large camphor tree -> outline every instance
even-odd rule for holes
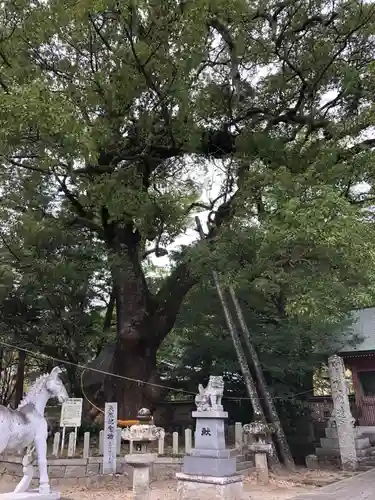
[[[200,268],[193,265],[202,255],[208,257],[229,229],[266,230],[269,251],[277,248],[277,235],[284,235],[295,206],[310,202],[310,209],[299,213],[315,217],[307,242],[321,240],[321,230],[334,217],[336,234],[349,228],[364,239],[366,223],[371,232],[369,217],[362,219],[360,210],[372,195],[360,196],[351,187],[364,180],[372,184],[374,139],[368,134],[374,119],[375,69],[373,65],[375,6],[358,1],[262,1],[92,0],[37,0],[4,1],[0,19],[0,144],[3,230],[11,234],[13,225],[36,216],[38,223],[44,219],[77,233],[77,240],[106,249],[102,264],[110,269],[116,306],[117,336],[113,370],[122,377],[157,383],[156,352],[172,328],[184,297],[199,279]],[[150,292],[143,265],[153,251],[157,258],[165,253],[165,248],[187,229],[190,215],[203,208],[210,212],[207,236],[210,245],[198,242],[186,250],[155,293]],[[155,387],[119,379],[110,381],[115,393],[121,418],[133,417],[137,409],[159,395]],[[293,268],[295,260],[308,259],[295,225],[287,240],[289,255],[274,260],[279,269]],[[341,252],[353,268],[370,260],[371,252],[365,245],[345,245]],[[215,172],[218,196],[202,206],[201,194],[209,173]],[[289,208],[280,215],[278,206],[286,200]],[[272,232],[272,218],[278,218],[278,231]],[[336,248],[334,230],[328,248]],[[320,200],[326,209],[319,215]],[[38,206],[43,193],[43,207]]]

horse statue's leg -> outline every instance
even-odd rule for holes
[[[40,428],[37,432],[35,438],[35,445],[37,454],[40,477],[39,488],[39,493],[51,493],[48,474],[47,467],[47,437],[48,433],[47,428],[47,423],[44,419],[44,421],[40,423]]]
[[[14,490],[15,493],[22,492],[26,492],[28,489],[33,478],[34,472],[34,468],[32,463],[33,461],[33,453],[36,447],[28,446],[22,461],[23,469],[23,477]]]

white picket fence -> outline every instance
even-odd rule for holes
[[[53,441],[52,455],[55,457],[63,456],[74,457],[76,454],[76,433],[72,432],[68,434],[67,450],[64,448],[66,443],[62,443],[62,433],[56,431]],[[181,437],[178,432],[172,432],[172,450],[168,454],[174,455],[189,454],[193,447],[193,431],[188,428],[183,431],[184,438],[181,444]],[[84,433],[83,450],[83,458],[88,458],[94,452],[95,455],[103,455],[104,432],[102,429],[99,434],[99,443],[95,442],[94,446],[91,446],[91,437],[89,432]],[[243,434],[243,428],[242,423],[238,422],[234,425],[234,436],[235,448],[240,451],[246,442],[246,435]],[[164,436],[158,440],[158,455],[165,455],[166,436]],[[121,455],[121,428],[117,428],[117,454]],[[133,444],[130,440],[129,445],[129,453],[133,452]]]

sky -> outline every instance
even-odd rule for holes
[[[201,170],[199,171],[200,183],[203,186],[201,199],[199,200],[203,203],[208,203],[213,199],[218,196],[222,184],[223,176],[220,176],[216,165],[210,161],[207,165],[207,171],[204,177],[202,177]],[[204,232],[207,230],[207,219],[209,214],[209,210],[203,210],[201,211],[196,211],[192,214],[190,226],[185,233],[178,236],[172,244],[167,247],[167,251],[175,250],[184,245],[189,245],[200,238],[195,228],[194,216],[198,215],[200,217]],[[170,259],[168,255],[161,257],[156,257],[154,253],[151,257],[152,264],[159,267],[166,268],[170,266]]]

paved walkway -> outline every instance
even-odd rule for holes
[[[335,500],[333,499],[342,500],[375,500],[375,469],[371,469],[371,470],[357,475],[351,478],[346,479],[339,482],[322,488],[311,494],[296,497],[292,500]]]

